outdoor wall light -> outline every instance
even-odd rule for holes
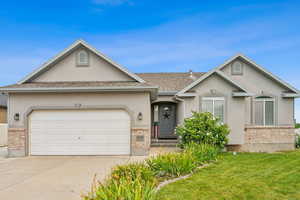
[[[143,116],[141,112],[139,112],[137,118],[139,119],[137,120],[142,120],[143,118]]]
[[[19,121],[20,117],[20,114],[19,113],[15,113],[14,115],[14,119],[15,121]]]

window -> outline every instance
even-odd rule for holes
[[[275,117],[274,110],[274,99],[270,97],[257,97],[254,101],[254,119],[255,125],[268,126],[270,126],[274,125],[274,115]]]
[[[231,68],[231,74],[234,75],[243,75],[243,65],[240,61],[236,61],[232,63]]]
[[[219,118],[222,123],[224,123],[224,117],[225,101],[223,97],[205,97],[203,98],[202,99],[202,112],[209,112],[213,114],[215,116],[213,117]]]
[[[89,58],[88,53],[84,50],[82,50],[78,52],[77,57],[77,65],[82,66],[87,66],[89,63]]]

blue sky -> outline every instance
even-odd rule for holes
[[[195,71],[206,71],[214,67],[235,54],[241,52],[294,86],[300,89],[300,12],[300,0],[262,0],[224,0],[212,1],[196,0],[192,1],[172,0],[157,1],[153,0],[102,0],[60,1],[56,0],[46,1],[11,1],[2,1],[0,9],[0,44],[2,48],[0,56],[1,62],[0,85],[14,83],[20,79],[76,40],[82,38],[97,48],[102,52],[134,72],[175,71],[187,71],[191,69]],[[300,122],[300,100],[296,101],[296,117]]]

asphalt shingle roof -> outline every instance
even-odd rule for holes
[[[193,72],[192,74],[192,78],[189,72],[185,72],[187,73],[138,73],[136,74],[148,83],[148,84],[153,85],[159,86],[159,91],[166,91],[170,92],[171,91],[179,91],[181,90],[193,82],[205,73],[201,72]]]
[[[118,81],[120,82],[110,81],[112,82],[105,81],[81,82],[83,81],[77,82],[78,81],[72,82],[73,81],[63,82],[32,82],[19,84],[15,84],[2,87],[0,88],[57,88],[80,87],[125,87],[130,86],[137,87],[154,86],[159,87],[159,91],[166,92],[176,92],[181,90],[193,82],[205,73],[199,72],[193,72],[192,75],[188,72],[184,73],[139,73],[135,74],[147,82],[141,83],[133,81]]]

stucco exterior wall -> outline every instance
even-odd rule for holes
[[[225,111],[224,115],[225,119],[225,123],[230,127],[231,131],[229,137],[229,144],[242,144],[243,142],[245,122],[245,98],[241,97],[237,98],[232,97],[232,92],[238,89],[233,86],[217,75],[212,75],[198,85],[191,89],[193,91],[198,95],[192,98],[185,98],[185,116],[187,117],[191,115],[191,111],[201,111],[201,97],[211,97],[215,96],[220,97],[225,97]],[[216,94],[211,94],[212,89],[216,91]]]
[[[130,77],[98,56],[91,52],[87,50],[89,53],[89,66],[77,66],[76,59],[77,54],[80,49],[79,48],[57,63],[50,69],[33,80],[33,82],[49,82],[72,81],[135,81]]]
[[[244,87],[249,93],[253,93],[255,96],[262,95],[269,95],[275,98],[275,114],[276,112],[275,122],[277,126],[286,126],[294,124],[294,107],[293,109],[294,102],[294,98],[282,98],[282,93],[290,90],[276,82],[242,60],[238,60],[243,62],[243,75],[231,75],[231,62],[221,70],[225,73],[238,83]],[[248,124],[253,124],[253,114],[251,109],[249,109],[251,105],[251,98],[246,101],[247,105],[246,122]]]
[[[22,143],[23,135],[26,136],[27,126],[27,116],[30,110],[39,108],[48,109],[64,108],[69,109],[89,109],[126,108],[126,109],[131,117],[131,122],[132,136],[143,134],[145,139],[143,141],[132,139],[132,153],[136,153],[135,155],[147,154],[150,147],[150,130],[151,118],[150,93],[140,93],[66,93],[62,94],[58,93],[33,93],[29,94],[21,93],[10,94],[9,101],[10,108],[8,119],[9,131],[8,138],[15,138],[8,141],[13,141],[7,145],[9,145],[10,154],[24,156],[26,153],[26,144],[24,148],[20,147]],[[14,114],[19,112],[20,116],[20,121],[14,121]],[[138,120],[137,116],[140,111],[143,116],[143,120]],[[17,149],[13,146],[17,146]]]

